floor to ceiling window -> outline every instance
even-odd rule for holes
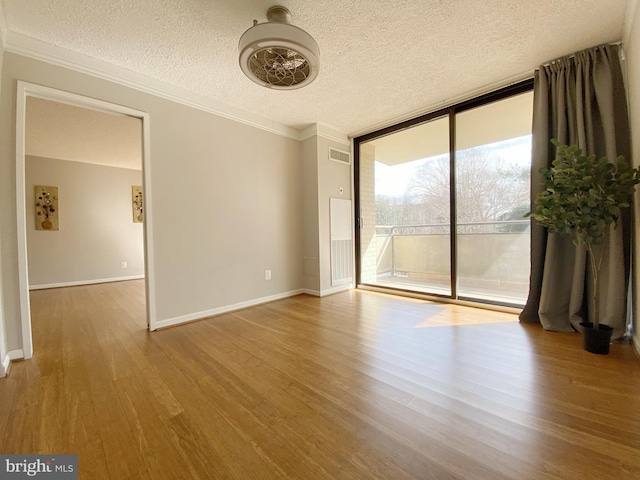
[[[507,305],[523,305],[526,299],[529,277],[529,220],[522,217],[530,205],[529,185],[532,107],[532,82],[528,81],[470,101],[355,139],[359,226],[357,238],[359,284]]]

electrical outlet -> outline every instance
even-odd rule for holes
[[[265,280],[271,280],[271,270],[265,270]]]
[[[123,261],[121,263],[121,268],[123,269],[127,268],[127,262]]]

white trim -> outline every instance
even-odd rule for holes
[[[20,349],[18,350],[9,351],[6,355],[2,361],[0,365],[0,378],[6,376],[9,372],[11,361],[20,359],[24,359],[26,358],[23,350]]]
[[[145,193],[144,232],[147,308],[147,317],[149,329],[155,331],[156,309],[155,282],[153,264],[153,246],[152,227],[153,213],[151,180],[150,139],[149,114],[123,106],[39,85],[18,81],[16,101],[16,191],[17,237],[20,309],[24,359],[32,358],[33,350],[30,309],[26,231],[25,178],[25,132],[26,100],[28,96],[47,99],[113,114],[120,114],[140,118],[143,125],[143,186]]]
[[[300,140],[300,131],[288,126],[212,99],[163,82],[118,66],[75,52],[22,35],[12,31],[7,31],[5,51],[41,61],[113,82],[184,105],[296,140]]]
[[[317,124],[313,124],[301,131],[300,136],[300,141],[304,141],[317,135]]]
[[[321,290],[320,295],[320,297],[322,297],[339,293],[349,290],[350,290],[354,287],[353,286],[351,283],[349,283],[340,285],[327,289]]]
[[[145,208],[143,212],[143,231],[145,250],[144,248],[145,276],[145,285],[147,318],[148,330],[155,331],[157,327],[156,322],[157,318],[156,301],[155,270],[153,231],[153,216],[151,212],[153,211],[153,194],[151,186],[151,178],[150,119],[148,113],[143,113],[143,150],[142,154],[143,158],[143,166],[142,170]]]
[[[303,289],[303,293],[306,294],[318,297],[321,297],[321,292],[318,290],[307,289]]]
[[[0,365],[0,378],[5,377],[8,373],[11,361],[10,357],[8,354],[4,356]]]
[[[212,309],[163,320],[157,321],[156,328],[164,328],[188,322],[199,320],[218,315],[238,310],[287,298],[306,293],[303,289],[299,289],[274,295],[237,303]]]
[[[343,284],[327,289],[323,290],[303,289],[302,293],[318,297],[323,297],[339,293],[350,290],[354,288],[352,283]]]
[[[18,92],[24,91],[26,96],[50,100],[71,105],[78,106],[82,108],[94,110],[110,114],[121,114],[144,119],[149,114],[125,106],[119,105],[93,98],[53,88],[18,80]]]
[[[314,136],[322,137],[342,144],[350,147],[350,141],[348,136],[337,129],[326,124],[321,123],[317,123],[311,125],[300,132],[298,136],[298,140],[303,141],[313,137]]]
[[[25,359],[25,354],[23,350],[21,349],[16,349],[18,350],[13,350],[8,352],[7,355],[11,361],[12,360]]]
[[[162,98],[244,124],[299,141],[305,140],[315,135],[350,146],[349,136],[332,126],[321,123],[314,124],[302,131],[216,100],[158,80],[122,67],[53,45],[3,28],[3,17],[0,4],[0,36],[3,41],[2,45],[5,51],[48,63],[126,86]]]
[[[637,353],[640,355],[640,335],[639,337],[638,333],[635,333],[633,337],[634,345]]]
[[[318,297],[322,297],[339,293],[353,289],[353,285],[350,283],[341,285],[327,289],[319,291],[320,290],[304,289],[303,293],[314,296]]]
[[[24,358],[28,359],[32,357],[33,350],[29,293],[26,226],[25,169],[25,140],[26,98],[28,94],[28,85],[19,81],[17,86],[16,107],[16,193],[17,231],[18,281],[22,338],[22,348],[24,352]]]
[[[87,285],[107,283],[124,281],[140,279],[144,279],[146,277],[143,275],[131,275],[133,276],[119,277],[109,278],[90,280],[84,280],[78,281],[57,283],[49,284],[31,285],[28,290],[37,290],[68,287]]]
[[[7,375],[10,360],[7,354],[7,349],[5,333],[4,312],[2,292],[1,293],[2,280],[0,277],[0,377]]]

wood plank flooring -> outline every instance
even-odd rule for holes
[[[9,377],[0,380],[0,453],[77,453],[81,479],[474,479],[603,479],[640,478],[640,361],[630,345],[613,345],[607,357],[583,352],[579,334],[544,332],[539,326],[518,324],[514,315],[355,291],[319,298],[304,295],[152,333],[145,330],[143,281],[36,291],[31,294],[35,355],[32,360],[13,363]]]

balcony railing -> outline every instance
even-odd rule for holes
[[[530,263],[530,220],[525,220],[462,223],[457,224],[457,249],[458,289],[459,295],[513,304],[524,304],[528,290]],[[447,294],[450,289],[451,268],[450,253],[450,224],[422,224],[418,225],[376,225],[376,283],[406,288],[411,286],[418,290]]]

